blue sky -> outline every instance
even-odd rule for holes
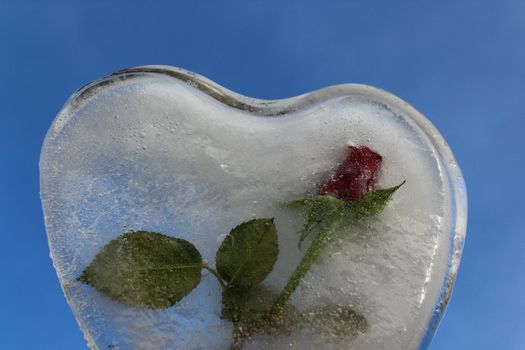
[[[403,98],[429,117],[449,142],[464,173],[469,195],[468,236],[458,279],[452,300],[431,349],[525,349],[525,274],[521,273],[525,262],[524,190],[521,182],[525,161],[525,2],[519,0],[481,1],[217,1],[122,1],[42,1],[0,0],[0,117],[2,129],[0,140],[0,219],[2,225],[0,256],[1,299],[0,328],[3,349],[86,349],[85,343],[60,289],[49,255],[39,197],[38,164],[40,148],[47,129],[61,106],[74,90],[89,81],[125,67],[147,64],[168,64],[195,71],[240,94],[262,98],[284,98],[326,86],[346,82],[364,83],[385,89]]]

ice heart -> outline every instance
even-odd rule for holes
[[[466,194],[461,173],[448,146],[430,122],[403,101],[383,91],[360,85],[334,86],[286,100],[264,101],[237,95],[196,74],[171,67],[149,66],[125,70],[84,86],[72,96],[56,118],[47,135],[41,154],[41,191],[51,255],[65,294],[91,349],[227,349],[232,345],[233,323],[223,315],[220,286],[211,274],[203,274],[199,284],[170,308],[154,308],[126,305],[77,279],[107,244],[128,231],[156,231],[191,243],[200,253],[204,262],[215,267],[216,252],[231,228],[255,218],[273,218],[278,234],[279,256],[263,285],[281,290],[306,251],[297,245],[304,218],[278,204],[310,195],[326,175],[338,166],[349,144],[370,147],[383,156],[377,187],[384,188],[407,181],[381,213],[368,220],[359,221],[331,240],[293,293],[289,302],[299,313],[321,306],[334,307],[336,315],[349,307],[364,318],[368,324],[350,337],[341,336],[341,325],[318,322],[315,312],[308,322],[312,327],[298,328],[281,334],[255,333],[242,343],[245,349],[341,349],[415,349],[427,347],[449,297],[459,261],[466,225]]]

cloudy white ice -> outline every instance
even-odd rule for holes
[[[442,288],[450,253],[450,233],[453,225],[449,179],[443,163],[429,137],[396,107],[378,99],[375,91],[360,87],[342,87],[323,92],[320,101],[277,116],[265,116],[234,108],[216,100],[184,81],[160,74],[142,74],[101,86],[71,100],[57,117],[47,136],[41,156],[41,190],[52,257],[66,296],[92,349],[228,349],[231,343],[232,323],[221,319],[221,295],[219,286],[213,276],[205,276],[200,285],[173,307],[162,310],[149,310],[131,307],[112,301],[92,288],[74,280],[107,242],[130,230],[150,230],[186,239],[195,245],[210,265],[214,265],[215,253],[225,234],[240,223],[254,217],[274,217],[278,231],[280,251],[278,260],[266,283],[280,289],[305,251],[297,246],[302,219],[298,213],[278,207],[279,202],[304,197],[344,156],[347,144],[366,145],[383,155],[383,165],[378,183],[379,188],[389,187],[408,180],[381,214],[340,234],[326,249],[290,300],[300,310],[319,305],[341,304],[349,305],[365,316],[369,324],[368,330],[353,339],[330,339],[323,335],[294,333],[290,336],[257,336],[245,344],[246,349],[389,349],[417,349],[425,332]]]

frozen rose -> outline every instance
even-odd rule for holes
[[[382,156],[365,146],[356,147],[349,146],[346,157],[336,170],[334,174],[325,182],[318,185],[318,194],[323,195],[332,195],[344,201],[352,201],[360,198],[368,192],[372,190],[376,182],[382,160]]]

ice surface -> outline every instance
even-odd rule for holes
[[[56,119],[46,139],[41,158],[41,190],[52,258],[67,298],[92,349],[229,349],[233,324],[220,318],[221,298],[219,286],[211,276],[205,277],[200,285],[173,307],[163,310],[148,310],[126,306],[110,300],[92,288],[74,281],[104,245],[124,232],[132,230],[148,230],[176,236],[192,242],[211,265],[220,242],[231,228],[253,217],[274,217],[279,233],[280,256],[266,283],[281,289],[304,252],[296,246],[302,219],[298,214],[278,207],[277,202],[304,197],[326,173],[340,162],[347,144],[366,145],[380,153],[384,160],[378,187],[389,187],[407,180],[383,213],[366,224],[357,225],[328,246],[292,298],[292,303],[302,310],[317,305],[346,304],[363,314],[369,322],[369,329],[354,339],[332,339],[315,333],[295,334],[289,337],[256,336],[246,344],[245,349],[417,349],[426,329],[443,284],[450,248],[451,217],[449,180],[434,146],[414,122],[394,112],[388,105],[359,94],[338,97],[280,116],[259,116],[225,105],[184,82],[164,75],[144,75],[106,85],[87,96],[70,101]]]

